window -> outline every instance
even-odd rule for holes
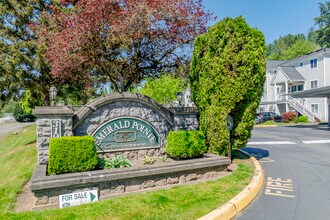
[[[314,113],[318,113],[319,105],[320,104],[311,104],[311,111]]]
[[[317,80],[313,80],[312,82],[311,80],[311,89],[319,88],[318,87],[318,81]]]
[[[296,92],[297,90],[297,86],[291,86],[291,92]]]
[[[303,91],[303,85],[295,85],[291,86],[291,92],[302,91]],[[289,90],[290,92],[290,88],[289,86]]]
[[[299,65],[301,68],[303,65],[302,61]]]
[[[312,59],[314,60],[310,60],[310,64],[311,68],[316,68],[317,66],[317,59]]]

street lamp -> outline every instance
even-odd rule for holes
[[[56,88],[54,85],[52,85],[49,91],[49,93],[51,100],[51,105],[53,108],[56,104],[57,89]]]
[[[176,94],[179,105],[181,108],[181,106],[183,99],[183,93],[181,92],[179,92]]]

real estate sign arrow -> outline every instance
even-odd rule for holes
[[[59,195],[60,208],[75,206],[92,202],[94,202],[98,201],[98,191],[96,190],[91,190],[87,191],[84,191],[76,192],[68,194]]]

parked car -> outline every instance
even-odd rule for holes
[[[257,115],[255,117],[254,124],[259,124],[259,122],[260,124],[259,119]]]
[[[264,123],[266,121],[270,121],[281,122],[283,121],[283,117],[282,116],[277,114],[273,112],[264,112],[257,114],[258,123]]]
[[[7,113],[3,114],[3,115],[0,119],[0,123],[11,122],[16,122],[16,120],[14,118],[12,113]]]

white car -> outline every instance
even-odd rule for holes
[[[12,113],[4,113],[2,117],[0,119],[0,123],[11,122],[16,122],[16,120],[14,118]]]

